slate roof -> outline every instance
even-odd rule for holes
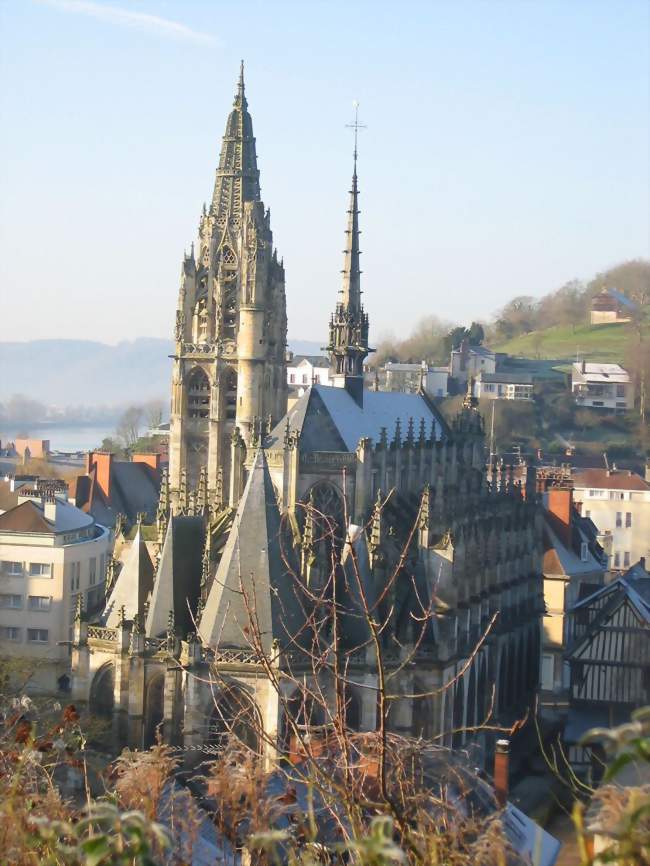
[[[330,364],[328,357],[315,355],[294,355],[291,361],[288,365],[290,367],[296,367],[305,362],[309,363],[312,366],[318,368],[329,368]]]
[[[288,418],[290,431],[300,434],[301,447],[306,451],[341,451],[354,452],[361,437],[371,437],[375,443],[380,441],[382,428],[386,429],[388,441],[393,441],[395,433],[396,421],[400,421],[402,440],[406,436],[409,422],[412,418],[416,438],[423,419],[428,437],[434,424],[436,439],[444,438],[448,430],[446,422],[431,402],[423,395],[398,392],[364,391],[362,406],[343,388],[320,385],[314,385],[306,391],[282,420],[274,428],[265,444],[271,447],[277,447],[283,442]]]
[[[486,373],[482,371],[478,373],[477,379],[487,383],[517,384],[528,385],[532,385],[534,382],[533,376],[529,373],[512,370],[510,371],[506,369],[495,373]]]
[[[140,511],[146,514],[146,522],[153,522],[156,516],[159,493],[159,481],[155,472],[149,465],[140,462],[114,461],[111,468],[110,498],[105,497],[97,482],[95,466],[91,469],[90,474],[80,476],[70,484],[70,495],[74,497],[76,505],[94,516],[98,523],[108,526],[113,526],[118,513],[124,514],[130,524],[136,523]]]
[[[103,616],[104,623],[110,627],[116,627],[120,614],[120,608],[124,607],[125,619],[132,621],[137,613],[142,613],[145,602],[153,587],[154,567],[139,527],[136,535],[124,558],[124,562],[109,596]]]
[[[146,635],[152,637],[163,635],[167,629],[169,613],[173,609],[177,633],[183,637],[196,630],[191,616],[196,610],[199,597],[204,539],[203,521],[201,517],[172,516],[169,521],[156,576],[145,627]]]
[[[253,609],[262,645],[267,652],[271,650],[274,639],[285,645],[297,634],[304,619],[298,580],[287,566],[284,556],[291,555],[289,541],[283,544],[281,518],[264,453],[260,448],[256,455],[202,614],[198,631],[204,645],[247,649],[251,647],[250,624]]]
[[[618,364],[603,363],[597,362],[577,362],[573,364],[572,373],[572,378],[578,380],[582,379],[591,383],[619,383],[624,384],[630,382],[630,376],[628,372]]]

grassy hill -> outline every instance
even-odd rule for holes
[[[629,324],[612,323],[599,325],[556,326],[540,331],[535,331],[516,337],[492,348],[498,351],[532,358],[575,359],[577,353],[589,360],[615,363],[622,362],[630,340],[636,336]]]

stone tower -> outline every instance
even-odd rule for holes
[[[345,387],[360,404],[363,399],[363,361],[372,350],[368,345],[369,321],[361,302],[360,269],[358,189],[357,170],[357,146],[356,133],[358,126],[355,120],[355,134],[354,163],[346,235],[346,243],[344,254],[343,281],[335,311],[330,320],[328,346],[333,384],[338,387]]]
[[[170,424],[170,485],[173,504],[182,506],[205,468],[210,499],[221,498],[228,489],[231,458],[231,441],[246,445],[286,413],[286,309],[284,268],[277,256],[270,227],[270,212],[261,201],[255,142],[245,91],[242,65],[237,90],[225,130],[211,204],[203,207],[199,227],[198,250],[184,256],[176,317]]]

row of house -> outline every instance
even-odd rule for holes
[[[529,401],[533,399],[535,384],[544,381],[562,382],[564,375],[557,367],[563,362],[513,358],[504,353],[494,352],[484,345],[470,346],[465,339],[457,349],[452,350],[449,366],[431,366],[425,361],[418,363],[387,362],[383,367],[367,371],[368,384],[379,390],[415,393],[422,388],[431,398],[448,397],[451,381],[462,391],[468,380],[472,380],[473,396],[483,399]],[[619,365],[581,360],[574,363],[571,369],[571,391],[578,406],[622,413],[633,410],[635,401],[635,389],[630,374]],[[296,400],[313,384],[330,385],[328,360],[325,356],[291,355],[287,368],[287,380],[290,394]]]

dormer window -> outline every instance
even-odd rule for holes
[[[589,550],[588,543],[583,541],[581,544],[581,562],[587,562],[589,557]]]

